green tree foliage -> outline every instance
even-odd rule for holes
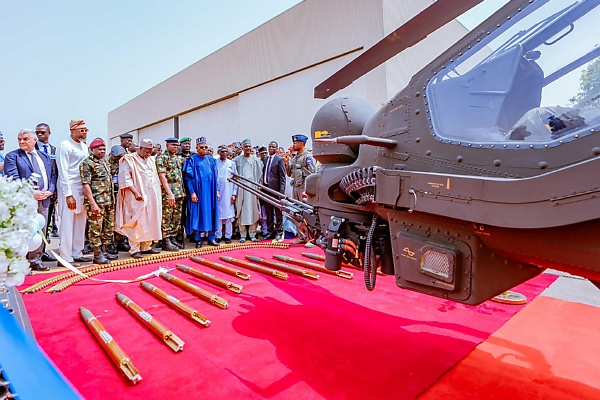
[[[598,58],[589,64],[582,72],[580,78],[580,92],[573,97],[569,99],[573,107],[582,108],[600,108],[600,58]]]

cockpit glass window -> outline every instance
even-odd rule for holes
[[[438,138],[465,145],[473,143],[488,145],[496,143],[510,144],[557,145],[600,129],[600,3],[596,0],[567,1],[563,0],[535,0],[533,3],[507,20],[469,50],[459,55],[432,76],[426,88],[428,110],[432,123],[432,133]]]

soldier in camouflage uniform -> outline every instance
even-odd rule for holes
[[[106,253],[106,245],[112,243],[113,239],[115,210],[114,205],[114,193],[110,168],[105,159],[106,151],[106,145],[102,139],[97,138],[92,141],[89,147],[92,154],[83,160],[79,165],[81,179],[89,223],[88,234],[90,244],[94,252],[93,262],[97,264],[108,264],[112,258],[116,260],[117,256]]]
[[[286,167],[288,177],[289,175],[292,179],[291,185],[293,189],[293,198],[302,202],[302,195],[305,190],[305,178],[316,171],[316,163],[312,156],[305,148],[308,137],[302,134],[292,135],[294,153],[290,157],[289,162]]]
[[[185,179],[183,166],[184,167],[186,160],[194,154],[191,150],[191,138],[187,137],[179,139],[179,149],[177,154],[180,158],[180,162],[182,173],[183,178]],[[182,207],[182,216],[178,232],[176,236],[177,240],[182,243],[184,242],[184,234],[185,226],[187,215],[187,205],[185,199],[189,195],[187,192],[187,188],[184,184],[184,199]]]
[[[297,134],[292,136],[293,146],[293,153],[290,157],[286,169],[287,175],[291,177],[292,179],[291,185],[293,189],[293,198],[300,201],[303,201],[303,194],[305,191],[305,183],[306,177],[315,172],[317,167],[316,162],[305,148],[308,137],[302,134]],[[307,241],[305,235],[298,229],[298,237],[292,244],[298,244],[305,243],[305,247],[309,248],[315,246],[315,245]]]
[[[161,155],[156,158],[156,165],[162,189],[162,234],[163,238],[162,249],[168,251],[177,251],[184,247],[183,243],[177,242],[176,237],[181,225],[182,208],[185,195],[183,184],[181,164],[180,156],[176,154],[179,148],[178,138],[166,138],[166,151]]]
[[[120,145],[116,145],[111,148],[110,154],[107,157],[113,184],[116,205],[116,202],[119,191],[118,183],[119,163],[120,159],[126,154],[126,149]],[[129,251],[130,248],[127,237],[126,237],[116,232],[114,234],[114,243],[107,245],[107,252],[111,254],[116,254],[120,251]],[[121,135],[121,143],[124,139],[130,141],[131,141],[132,134]]]

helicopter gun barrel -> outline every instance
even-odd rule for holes
[[[313,142],[326,142],[349,145],[367,145],[379,147],[389,148],[393,148],[397,146],[398,142],[395,140],[369,136],[365,135],[348,135],[330,139],[313,139]]]
[[[272,189],[236,174],[232,174],[232,176],[229,180],[245,190],[246,190],[260,199],[280,209],[289,216],[297,221],[301,222],[304,218],[303,214],[313,215],[315,212],[312,206],[309,205],[290,198]],[[277,194],[277,197],[271,194],[272,193]]]
[[[246,182],[260,187],[261,191],[265,191],[271,194],[271,196],[284,201],[284,204],[288,204],[290,203],[304,210],[310,211],[314,211],[313,207],[303,202],[288,196],[268,187],[268,186],[255,182],[249,179],[237,174],[232,174],[232,179],[234,179],[236,183],[238,178]]]

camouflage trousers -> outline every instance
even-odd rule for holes
[[[293,189],[293,198],[300,201],[303,201],[302,195],[305,190],[305,189],[304,185],[300,186],[294,186]]]
[[[109,244],[113,242],[114,223],[115,213],[115,209],[113,204],[107,205],[99,205],[100,213],[98,216],[93,216],[88,205],[87,208],[87,215],[89,227],[88,228],[88,237],[91,248],[99,247],[103,244]]]
[[[168,238],[176,236],[181,226],[182,207],[183,205],[184,197],[175,199],[175,205],[171,206],[166,198],[162,198],[162,234],[163,238]]]

